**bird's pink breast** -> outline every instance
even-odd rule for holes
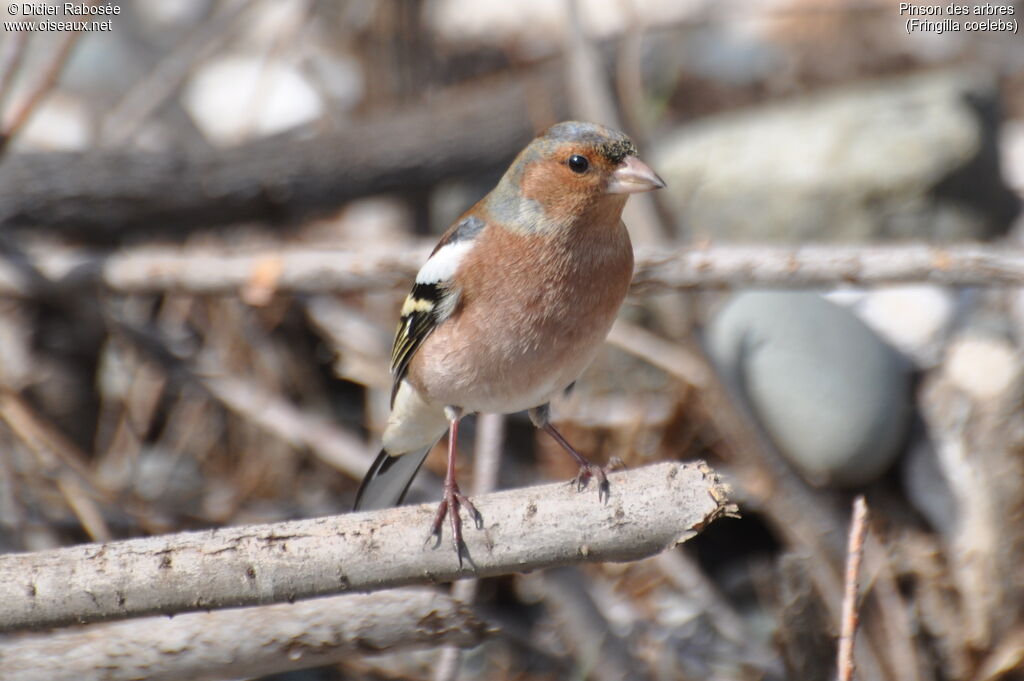
[[[468,411],[513,412],[541,405],[575,381],[597,353],[627,292],[634,264],[628,234],[620,221],[604,228],[600,234],[578,234],[575,238],[552,242],[540,240],[557,238],[490,228],[463,262],[458,271],[464,290],[456,312],[427,338],[410,365],[408,379],[433,404],[461,406]]]

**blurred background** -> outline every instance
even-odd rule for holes
[[[625,129],[668,189],[630,200],[625,219],[639,252],[760,244],[984,243],[996,248],[1021,248],[1020,198],[1024,188],[1024,44],[1014,30],[908,32],[897,3],[868,0],[523,0],[124,0],[108,31],[72,34],[4,30],[0,40],[0,551],[29,551],[76,543],[347,512],[388,415],[390,345],[401,301],[437,235],[491,187],[520,148],[550,124],[575,117]],[[900,681],[1024,679],[1024,298],[1018,288],[909,286],[821,291],[695,290],[631,297],[605,351],[553,413],[568,439],[600,462],[619,456],[629,468],[667,459],[706,459],[731,481],[743,518],[718,520],[700,537],[655,559],[480,581],[475,604],[502,632],[458,661],[462,679],[802,679],[832,679],[850,499],[864,492],[872,513],[865,558],[858,678]],[[501,451],[498,488],[572,478],[573,464],[520,413],[495,424],[479,442]],[[355,657],[335,666],[276,677],[299,680],[439,678],[438,650]],[[445,457],[433,453],[409,500],[436,500]],[[461,466],[466,481],[474,476],[473,419],[468,419]],[[1019,20],[1024,3],[1004,2],[1012,13],[972,18]],[[725,388],[707,377],[710,360]],[[736,426],[746,413],[758,428]]]

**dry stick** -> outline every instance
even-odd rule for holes
[[[837,662],[837,681],[852,681],[854,673],[853,649],[855,636],[859,619],[857,601],[859,577],[863,556],[865,538],[867,530],[867,505],[863,495],[858,495],[854,500],[848,544],[841,626]]]
[[[807,569],[823,602],[834,617],[839,618],[842,589],[839,573],[842,546],[830,540],[836,536],[841,522],[831,499],[820,491],[811,489],[793,473],[764,435],[752,422],[749,416],[734,401],[697,345],[686,348],[688,359],[703,363],[704,370],[699,373],[701,400],[708,415],[734,455],[729,461],[742,486],[753,495],[752,502],[760,500],[778,530],[792,546],[809,551],[811,556]],[[688,382],[696,379],[686,363],[678,364],[670,359],[678,351],[670,343],[650,334],[643,336],[613,332],[611,340],[622,349],[664,369],[667,373]],[[872,678],[884,679],[881,656],[872,644],[861,649],[863,656],[862,664]],[[633,339],[640,339],[640,345],[633,345]]]
[[[727,489],[703,463],[665,463],[610,475],[611,500],[601,504],[592,486],[581,493],[564,483],[504,491],[475,498],[485,528],[465,533],[469,559],[462,565],[446,541],[438,547],[424,545],[423,537],[436,508],[432,504],[271,524],[175,534],[103,544],[91,544],[26,554],[0,554],[0,631],[279,602],[352,591],[368,591],[533,570],[588,561],[628,561],[650,556],[690,538],[715,518],[736,511],[727,499]]]
[[[879,605],[878,619],[884,628],[883,635],[888,643],[889,657],[894,676],[901,681],[923,681],[920,651],[915,643],[915,625],[910,616],[911,609],[898,588],[896,571],[881,539],[868,524],[865,542],[867,581],[871,586]]]
[[[408,647],[430,647],[441,645],[467,647],[479,644],[493,629],[476,617],[468,607],[434,590],[402,589],[372,594],[352,594],[284,604],[112,623],[9,638],[0,642],[0,668],[5,678],[33,681],[125,681],[144,678],[153,681],[191,680],[204,681],[259,676],[341,662],[356,655]]]
[[[11,139],[22,128],[38,105],[56,84],[66,62],[80,34],[79,30],[74,30],[64,36],[58,48],[54,53],[39,81],[19,107],[15,108],[14,113],[3,122],[3,128],[0,132],[0,153],[2,153]],[[89,0],[86,5],[95,5],[98,0]]]
[[[420,106],[375,112],[310,137],[309,130],[284,133],[219,150],[184,147],[158,153],[117,149],[80,154],[61,152],[15,155],[0,166],[0,228],[39,235],[43,232],[93,244],[183,235],[255,220],[278,232],[314,216],[331,214],[351,199],[389,192],[404,192],[432,187],[442,180],[500,170],[537,132],[527,109],[528,93],[536,87],[557,121],[565,116],[563,78],[549,64],[543,64],[512,75],[449,89]]]
[[[997,642],[993,646],[986,656],[979,664],[977,673],[972,677],[972,681],[1002,681],[1011,678],[1011,672],[1020,671],[1024,666],[1024,627],[1018,626],[1007,633]]]
[[[564,37],[566,78],[572,111],[581,120],[599,121],[617,128],[623,128],[615,102],[615,94],[609,86],[605,77],[605,67],[597,44],[588,34],[582,22],[583,9],[579,0],[571,0],[568,4],[569,17]],[[637,243],[653,246],[663,246],[666,242],[667,226],[660,223],[650,196],[634,196],[627,205],[625,220],[630,226]]]
[[[645,360],[669,374],[696,388],[700,388],[706,385],[710,379],[708,367],[701,357],[697,356],[682,345],[662,338],[649,330],[619,318],[615,322],[607,338],[609,343]]]
[[[683,289],[745,287],[797,287],[890,284],[925,282],[944,285],[1024,285],[1024,249],[995,246],[957,245],[838,246],[770,247],[717,246],[704,249],[637,249],[637,264],[632,289],[634,296]],[[404,290],[431,250],[426,244],[399,250],[357,252],[324,248],[289,248],[241,253],[210,249],[143,248],[111,254],[32,252],[32,263],[56,285],[78,289],[94,283],[117,293],[140,293],[176,290],[199,294],[238,294],[271,262],[280,273],[274,288],[283,293],[343,293],[392,288]],[[17,266],[0,259],[0,295],[31,297],[35,291]]]
[[[294,447],[306,447],[325,463],[357,479],[361,478],[372,461],[372,453],[359,438],[326,418],[307,413],[274,392],[254,382],[234,377],[217,365],[198,368],[193,363],[175,356],[158,333],[111,316],[109,321],[113,328],[149,359],[157,363],[164,371],[191,382],[238,416],[247,420],[261,430],[281,439]],[[413,489],[433,489],[430,478],[419,476],[413,483]],[[207,363],[214,361],[211,356]]]
[[[232,3],[221,3],[213,17],[199,25],[193,33],[164,58],[140,81],[105,115],[101,125],[100,138],[101,145],[110,148],[125,144],[151,115],[178,90],[182,83],[187,79],[195,65],[212,55],[221,45],[232,37],[232,26],[241,15],[251,7],[251,3],[236,0]]]
[[[26,53],[26,49],[30,31],[19,31],[10,36],[2,57],[0,57],[0,111],[2,111],[12,85]]]
[[[496,487],[505,427],[505,416],[501,414],[480,414],[477,418],[477,430],[474,449],[474,472],[472,490],[474,495],[489,493]],[[434,674],[434,681],[456,681],[461,663],[461,648],[453,646],[445,646],[441,650]],[[470,604],[475,598],[479,582],[475,579],[467,579],[458,582],[453,586],[452,595],[458,602]]]
[[[658,254],[645,254],[643,266],[636,274],[634,288],[645,288],[648,284],[655,290],[716,286],[720,287],[761,286],[798,287],[820,285],[866,285],[923,282],[952,285],[1024,285],[1024,249],[969,244],[942,246],[909,244],[889,246],[814,245],[793,247],[738,246],[680,250]]]
[[[107,541],[113,536],[96,502],[109,500],[109,495],[97,486],[87,467],[85,455],[50,423],[38,414],[19,393],[0,386],[0,420],[6,424],[12,433],[35,457],[41,470],[47,475],[56,479],[56,484],[66,503],[90,538],[96,541]]]
[[[655,558],[655,565],[660,572],[679,592],[683,594],[705,613],[714,628],[721,637],[733,643],[742,654],[742,660],[766,669],[778,655],[760,641],[746,621],[720,591],[714,581],[709,578],[699,564],[684,551],[677,550],[664,552]]]
[[[597,681],[652,681],[649,668],[638,661],[631,650],[628,640],[616,633],[605,614],[595,601],[590,582],[581,571],[571,568],[560,568],[524,577],[525,585],[540,595],[556,626],[558,636],[570,651],[574,667],[579,670],[580,676]]]
[[[151,329],[140,327],[121,319],[111,316],[108,321],[123,338],[165,371],[199,386],[211,397],[239,416],[295,447],[307,447],[326,463],[356,478],[361,477],[373,459],[371,453],[360,439],[328,419],[306,413],[276,393],[253,382],[231,376],[218,365],[199,367],[173,354],[162,337]],[[208,365],[213,362],[212,358],[207,358]]]
[[[222,375],[204,376],[198,373],[197,378],[213,397],[228,409],[257,427],[297,448],[305,447],[326,463],[356,479],[361,477],[373,461],[373,455],[365,443],[330,419],[307,413],[279,395],[251,381]]]
[[[617,128],[623,128],[615,102],[616,98],[605,76],[605,66],[597,44],[588,34],[582,22],[583,9],[579,0],[571,0],[568,4],[568,19],[564,39],[566,78],[573,114],[581,120],[599,121]],[[670,221],[660,219],[651,194],[642,194],[632,198],[625,206],[623,217],[637,244],[655,249],[666,249],[669,245]],[[686,302],[678,296],[667,296],[652,302],[652,309],[660,323],[673,336],[680,337],[687,331]]]
[[[381,318],[372,316],[366,311],[339,301],[336,297],[328,295],[317,295],[304,298],[304,307],[307,317],[335,354],[334,375],[383,391],[389,391],[391,386],[391,375],[388,369],[394,328],[381,324]]]

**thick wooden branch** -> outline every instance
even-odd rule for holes
[[[845,246],[832,245],[795,247],[763,246],[721,246],[701,248],[638,249],[633,293],[643,294],[682,289],[749,286],[778,287],[832,286],[841,284],[868,285],[923,282],[951,285],[996,285],[1019,286],[1024,284],[1024,250],[1002,246],[956,245]],[[354,292],[362,290],[407,287],[432,248],[432,244],[385,252],[293,248],[244,253],[192,249],[142,248],[109,254],[67,253],[30,253],[33,265],[54,284],[75,289],[96,285],[119,294],[179,290],[199,294],[233,294],[253,285],[285,292]],[[34,296],[33,285],[16,263],[0,259],[0,295]]]
[[[527,73],[477,86],[452,89],[416,106],[351,122],[335,133],[291,135],[261,140],[221,151],[198,154],[184,150],[156,153],[92,150],[86,153],[13,154],[0,163],[0,232],[13,229],[42,230],[93,243],[114,243],[127,238],[138,240],[248,221],[289,222],[337,208],[353,198],[396,190],[406,191],[430,187],[447,178],[500,171],[537,130],[565,116],[566,106],[557,69],[542,67]],[[540,98],[552,120],[532,120],[528,106],[532,97]]]
[[[449,645],[469,648],[482,642],[491,629],[474,615],[469,607],[440,592],[420,589],[403,589],[371,594],[354,594],[309,600],[293,604],[272,605],[94,625],[0,639],[0,667],[3,677],[25,681],[127,681],[144,678],[153,681],[185,679],[203,681],[260,676],[339,662],[347,657],[404,647]]]
[[[438,547],[424,543],[435,509],[433,504],[257,526],[238,527],[0,556],[0,631],[279,602],[352,591],[364,591],[526,571],[586,561],[627,561],[653,555],[691,537],[713,519],[734,509],[716,475],[702,463],[665,463],[610,475],[611,498],[602,504],[592,486],[580,493],[565,482],[478,496],[474,501],[485,521],[478,531],[467,521],[465,536],[469,557],[461,567],[447,533]]]

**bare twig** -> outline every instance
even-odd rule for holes
[[[970,286],[1024,286],[1024,250],[999,246],[955,245],[765,247],[720,246],[701,249],[637,249],[637,263],[632,294],[647,295],[671,290],[760,286],[791,288],[846,285],[862,286],[916,282]],[[117,293],[138,293],[180,290],[200,294],[236,294],[248,285],[256,273],[272,262],[279,273],[274,289],[283,293],[356,292],[374,289],[405,289],[429,253],[432,243],[399,250],[357,252],[326,248],[290,248],[238,253],[234,250],[141,248],[110,254],[31,252],[33,264],[58,286],[79,289],[93,282]],[[33,296],[35,291],[17,266],[0,259],[0,295]]]
[[[920,660],[921,651],[915,642],[915,632],[919,627],[911,618],[911,613],[919,613],[918,608],[910,608],[905,597],[900,591],[897,582],[897,575],[882,540],[868,523],[865,545],[865,583],[871,584],[871,589],[875,596],[879,607],[876,621],[882,625],[883,631],[880,635],[887,644],[888,656],[895,677],[901,681],[924,681],[923,675],[925,667]],[[871,622],[863,630],[869,631]]]
[[[324,462],[356,479],[360,479],[372,462],[373,455],[367,445],[354,435],[330,420],[307,413],[278,395],[244,379],[220,376],[197,377],[211,395],[234,413],[250,421],[257,427],[281,439],[295,447],[306,447]]]
[[[21,104],[15,108],[13,113],[3,121],[3,127],[0,131],[0,155],[11,139],[22,128],[38,105],[56,84],[63,69],[80,34],[79,30],[73,30],[64,35],[35,86]],[[99,0],[88,0],[87,5],[94,5]]]
[[[618,681],[624,679],[632,681],[650,681],[652,676],[630,651],[628,642],[618,635],[592,596],[589,581],[577,568],[565,567],[526,577],[527,584],[541,594],[558,627],[559,637],[572,652],[575,662],[585,678],[601,681]]]
[[[231,528],[0,556],[0,631],[285,601],[350,591],[364,591],[510,573],[588,561],[626,561],[652,555],[692,537],[710,521],[734,510],[715,474],[702,463],[665,463],[611,475],[611,500],[600,504],[595,490],[578,493],[573,486],[562,483],[494,493],[474,500],[486,523],[482,529],[465,533],[468,558],[462,565],[447,543],[425,547],[422,540],[435,510],[434,504],[256,526]]]
[[[105,114],[101,125],[100,144],[111,148],[127,142],[152,113],[165,101],[174,94],[189,75],[196,64],[207,58],[231,37],[233,25],[242,14],[253,5],[240,0],[229,3],[220,3],[214,16],[205,21],[129,91],[120,101]]]
[[[581,2],[571,0],[568,4],[569,18],[565,35],[565,54],[566,78],[569,88],[571,105],[574,115],[583,120],[593,120],[618,128],[623,128],[615,102],[615,95],[607,83],[605,69],[598,46],[583,27]],[[650,196],[635,196],[627,205],[625,220],[631,227],[638,242],[645,245],[663,245],[666,241],[666,228],[659,221]]]
[[[813,245],[794,247],[769,247],[759,246],[694,249],[647,255],[634,281],[634,289],[645,289],[649,285],[655,290],[697,287],[737,287],[741,286],[802,287],[821,285],[868,285],[922,282],[951,285],[1024,285],[1024,250],[997,246],[955,245],[941,246],[917,245],[874,246]]]
[[[805,554],[787,552],[778,557],[773,588],[775,593],[771,596],[777,603],[777,632],[774,638],[787,672],[787,677],[804,681],[829,681],[833,679],[837,647],[830,631],[830,616],[809,569],[811,565]]]
[[[329,343],[335,354],[334,372],[336,376],[386,391],[390,391],[391,377],[388,369],[393,328],[381,325],[379,317],[374,317],[352,305],[340,302],[336,297],[328,295],[307,296],[304,307],[308,318]]]
[[[505,416],[500,414],[480,414],[477,418],[477,434],[474,449],[474,467],[473,488],[474,494],[487,494],[496,488],[505,432]]]
[[[948,555],[958,557],[950,562],[948,576],[960,594],[955,623],[956,630],[948,637],[953,642],[959,637],[965,650],[990,650],[997,638],[1022,622],[1020,604],[1024,598],[1024,575],[1018,567],[1024,562],[1024,529],[1018,519],[1024,514],[1024,452],[1024,412],[1019,408],[1024,398],[1024,374],[1016,363],[999,367],[1002,385],[983,393],[953,371],[950,361],[944,371],[930,374],[921,388],[921,412],[934,446],[936,462],[955,503],[957,522],[950,527],[939,526]],[[955,356],[964,346],[962,336],[949,345],[950,356]]]
[[[568,4],[569,15],[565,35],[565,64],[573,114],[580,119],[598,121],[619,129],[623,128],[617,108],[615,94],[607,81],[605,65],[597,43],[588,34],[583,25],[582,18],[583,10],[578,0],[571,0]],[[669,245],[670,224],[660,219],[652,195],[642,193],[629,201],[624,210],[623,219],[629,226],[635,241],[640,245],[662,250]],[[652,302],[651,307],[661,324],[672,336],[680,337],[687,331],[686,304],[679,296],[668,296]]]
[[[0,111],[2,111],[8,95],[13,84],[17,73],[24,59],[30,31],[19,31],[14,33],[8,38],[3,54],[0,58]]]
[[[721,592],[715,582],[706,575],[700,565],[682,549],[659,554],[654,560],[657,568],[673,585],[678,591],[686,595],[706,614],[717,632],[723,637],[735,644],[751,657],[761,660],[770,659],[770,653],[757,640],[750,628],[739,613]]]
[[[837,677],[839,681],[852,681],[854,672],[853,647],[859,618],[857,601],[859,578],[863,555],[865,538],[867,530],[867,506],[863,495],[859,495],[854,499],[851,523],[849,534],[840,637],[837,661]]]
[[[836,619],[841,617],[842,586],[839,573],[842,547],[834,538],[839,536],[841,522],[838,507],[827,493],[812,488],[789,467],[748,413],[731,397],[729,391],[697,344],[693,343],[684,348],[688,357],[703,363],[702,382],[699,394],[706,413],[725,442],[727,461],[739,483],[738,490],[752,507],[763,509],[778,531],[794,549],[810,553],[807,570],[822,601]],[[619,346],[660,367],[670,374],[688,382],[693,379],[693,373],[685,365],[650,358],[638,344],[619,342]],[[876,646],[872,643],[859,649],[861,664],[871,678],[883,679],[883,665]]]
[[[1024,626],[1018,626],[1006,633],[981,663],[973,681],[999,681],[1010,678],[1010,674],[1024,670]]]
[[[295,447],[306,447],[324,462],[356,479],[360,479],[372,461],[372,453],[360,439],[331,420],[308,413],[297,407],[277,393],[253,381],[231,376],[211,358],[200,368],[170,351],[162,337],[151,329],[139,327],[124,320],[111,316],[108,321],[115,330],[164,370],[197,386],[238,416],[249,421],[259,429],[272,435]],[[422,476],[414,485],[424,486]]]
[[[680,344],[664,339],[644,328],[619,318],[616,321],[607,338],[609,343],[647,361],[666,372],[697,388],[705,386],[709,379],[707,366],[700,357],[696,356]]]
[[[85,455],[57,429],[38,414],[19,393],[0,387],[0,419],[36,458],[41,469],[56,479],[57,488],[89,537],[97,541],[107,541],[113,536],[96,502],[109,498],[105,490],[99,489],[88,469]]]
[[[404,647],[445,645],[467,647],[479,644],[492,629],[456,600],[432,590],[402,589],[372,594],[352,594],[277,605],[187,614],[172,618],[155,617],[137,621],[103,624],[0,640],[0,656],[4,677],[28,681],[124,681],[143,678],[153,681],[184,679],[203,681],[259,676],[339,662],[353,655]]]
[[[525,73],[440,93],[430,100],[444,105],[406,106],[395,112],[375,112],[334,131],[310,136],[310,130],[268,137],[215,152],[184,147],[160,153],[102,149],[89,154],[53,153],[15,155],[0,166],[0,228],[49,233],[92,243],[108,243],[194,233],[212,227],[258,221],[278,226],[292,224],[315,215],[327,215],[354,198],[394,191],[405,192],[433,187],[442,180],[501,170],[536,132],[526,105],[531,87],[538,86],[557,121],[566,114],[559,76],[546,66]]]

